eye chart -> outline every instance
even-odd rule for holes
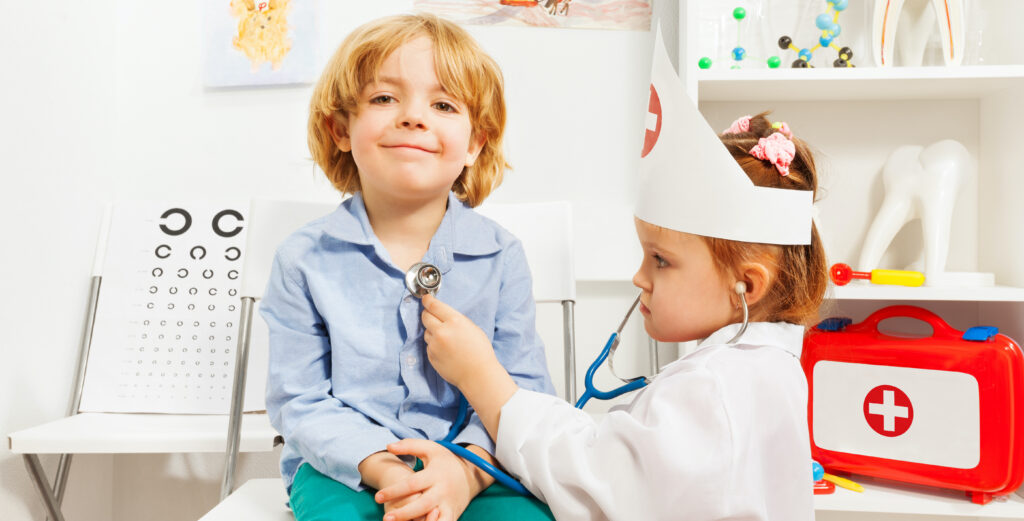
[[[243,200],[227,204],[205,203],[168,204],[148,202],[130,202],[113,206],[102,268],[102,280],[81,405],[82,412],[142,412],[216,414],[229,412],[235,363],[240,302],[239,291],[249,203]]]

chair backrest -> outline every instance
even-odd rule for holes
[[[494,220],[513,234],[522,242],[531,271],[534,297],[537,302],[560,302],[576,300],[572,231],[572,209],[569,202],[549,202],[506,204],[484,204],[476,209],[479,213]]]
[[[262,296],[269,278],[276,250],[288,236],[306,224],[332,212],[338,207],[338,203],[253,199],[250,204],[245,254],[241,277],[239,294],[241,298],[251,298],[258,302]],[[255,309],[250,309],[250,316],[241,316],[239,321],[250,328],[250,340],[247,353],[246,371],[244,375],[236,374],[235,379],[241,378],[245,387],[243,407],[245,411],[265,410],[265,391],[267,371],[269,362],[268,341],[268,332],[264,321],[259,318]]]
[[[553,369],[561,365],[562,371],[551,370],[551,375],[556,387],[563,389],[563,398],[573,404],[576,399],[576,373],[574,321],[574,305],[576,296],[574,246],[573,248],[572,207],[567,201],[507,204],[485,204],[475,209],[481,214],[494,220],[517,237],[522,243],[532,275],[534,300],[539,304],[550,303],[561,304],[562,312],[561,326],[562,342],[556,342],[545,334],[551,321],[547,320],[549,313],[538,308],[537,328],[545,343],[547,349],[546,356],[549,368]]]
[[[279,245],[292,233],[307,223],[332,212],[338,207],[338,203],[326,203],[254,199],[250,204],[249,229],[242,273],[240,295],[244,297],[261,298],[269,277],[275,252]]]

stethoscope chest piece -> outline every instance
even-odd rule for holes
[[[417,263],[410,267],[405,276],[405,283],[409,292],[416,297],[421,298],[427,294],[435,295],[439,289],[441,284],[441,272],[435,265],[427,263]]]

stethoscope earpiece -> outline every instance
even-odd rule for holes
[[[743,312],[743,321],[741,327],[734,337],[727,342],[729,344],[735,344],[742,336],[746,331],[749,321],[749,311],[745,296],[747,291],[747,284],[743,281],[737,281],[734,286],[734,290],[740,298]]]
[[[418,298],[422,298],[425,294],[435,295],[439,289],[441,284],[441,272],[435,265],[427,263],[417,263],[410,267],[405,276],[405,283],[407,288],[410,293]]]

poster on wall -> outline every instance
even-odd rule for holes
[[[228,87],[299,84],[310,83],[315,79],[314,46],[316,42],[314,0],[204,0],[202,4],[204,20],[204,85],[208,87]]]
[[[415,9],[431,12],[463,24],[494,25],[521,25],[563,28],[608,29],[649,31],[653,0],[414,0]]]

